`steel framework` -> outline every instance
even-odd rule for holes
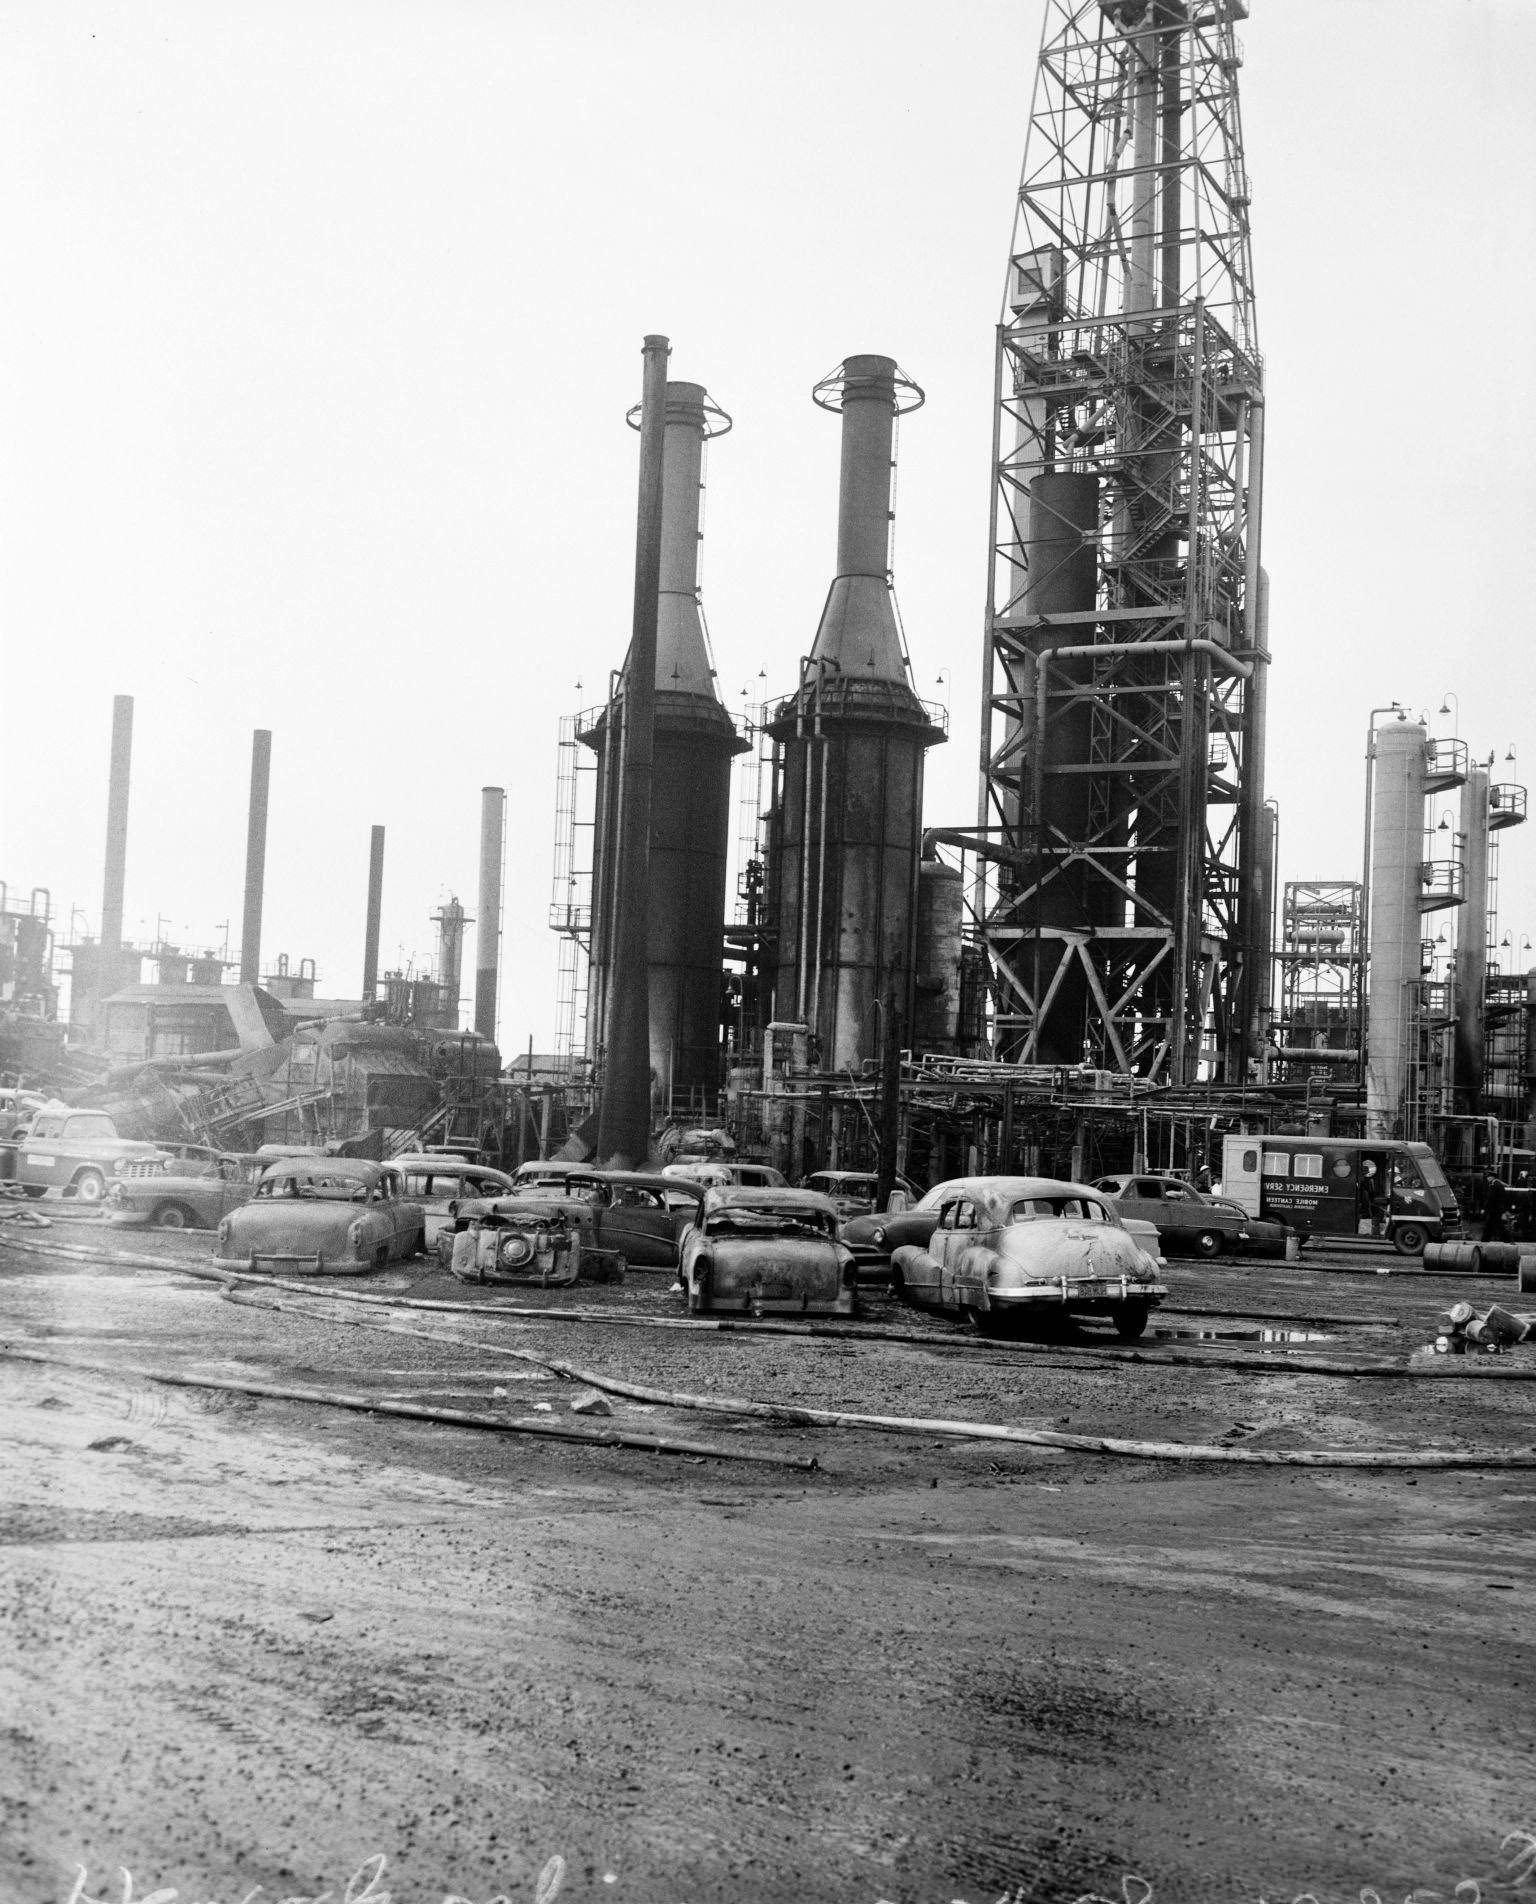
[[[1258,551],[1263,408],[1237,80],[1244,0],[1048,0],[997,351],[991,554],[973,912],[992,967],[997,1055],[1026,1062],[1081,1063],[1174,1085],[1211,1077],[1240,1085],[1258,1048],[1272,871],[1264,867],[1263,771],[1264,645]]]

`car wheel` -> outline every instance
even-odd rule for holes
[[[187,1205],[173,1202],[159,1205],[155,1209],[151,1220],[153,1227],[164,1229],[180,1229],[195,1226],[195,1214]]]
[[[1127,1340],[1136,1340],[1144,1334],[1149,1321],[1150,1305],[1139,1302],[1132,1302],[1118,1306],[1113,1313],[1114,1326],[1118,1337]]]
[[[1425,1226],[1415,1223],[1399,1225],[1392,1234],[1392,1241],[1395,1249],[1400,1253],[1406,1255],[1421,1255],[1427,1240],[1427,1232]]]
[[[1202,1230],[1196,1234],[1193,1245],[1196,1255],[1204,1259],[1214,1258],[1221,1253],[1223,1239],[1219,1232],[1211,1230]]]
[[[81,1172],[75,1180],[73,1188],[76,1197],[80,1202],[94,1204],[101,1202],[105,1198],[106,1186],[104,1177],[99,1170],[88,1169]]]
[[[388,1243],[380,1243],[375,1248],[373,1254],[373,1266],[377,1269],[383,1269],[388,1267],[390,1255]]]

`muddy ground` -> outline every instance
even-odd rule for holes
[[[990,1344],[871,1296],[864,1334],[789,1336],[643,1326],[679,1314],[665,1278],[634,1276],[621,1288],[491,1296],[469,1314],[389,1312],[452,1343],[353,1326],[383,1313],[322,1296],[298,1314],[232,1305],[213,1284],[123,1262],[125,1253],[203,1264],[210,1240],[59,1223],[26,1239],[0,1229],[0,1305],[7,1344],[108,1371],[2,1357],[0,1899],[25,1904],[175,1891],[179,1904],[343,1894],[369,1858],[388,1860],[369,1895],[405,1904],[533,1898],[540,1871],[562,1857],[561,1898],[629,1900],[1114,1900],[1401,1899],[1479,1880],[1484,1896],[1536,1894],[1535,1674],[1536,1467],[1391,1470],[1155,1460],[938,1436],[796,1426],[613,1398],[609,1427],[708,1444],[710,1456],[585,1445],[153,1382],[144,1369],[334,1391],[569,1426],[576,1385],[494,1351],[513,1347],[667,1391],[1245,1449],[1532,1451],[1536,1347],[1415,1373],[1449,1299],[1516,1302],[1510,1278],[1449,1282],[1364,1251],[1296,1264],[1171,1262],[1155,1360],[1127,1360],[1106,1330],[1037,1345]],[[462,1298],[419,1265],[375,1290]],[[1299,1356],[1396,1370],[1388,1376],[1298,1371]],[[549,1319],[497,1317],[506,1300],[556,1311]]]

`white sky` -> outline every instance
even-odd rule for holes
[[[552,1041],[556,940],[548,930],[557,718],[597,698],[629,639],[641,336],[672,336],[671,375],[705,383],[737,427],[712,453],[702,585],[726,704],[791,685],[833,571],[838,424],[810,404],[810,385],[853,351],[893,354],[929,395],[902,428],[895,573],[920,691],[953,704],[953,739],[929,758],[929,823],[974,818],[993,342],[1041,19],[1041,0],[783,0],[774,8],[603,0],[0,0],[0,582],[4,707],[0,879],[50,889],[61,935],[99,928],[111,696],[136,696],[125,932],[200,945],[239,940],[251,729],[275,733],[262,960],[315,958],[322,995],[357,995],[371,824],[387,827],[382,965],[433,959],[432,911],[453,890],[474,910],[480,786],[509,788],[502,1047]],[[1395,698],[1432,714],[1453,689],[1461,734],[1505,776],[1536,781],[1528,548],[1536,518],[1532,317],[1536,275],[1536,7],[1527,0],[1254,0],[1242,84],[1269,409],[1264,556],[1272,581],[1269,789],[1282,803],[1282,877],[1352,877],[1359,864],[1366,710]],[[1536,832],[1504,835],[1500,926],[1536,938]]]

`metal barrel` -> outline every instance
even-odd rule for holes
[[[1485,1266],[1485,1251],[1495,1246],[1473,1242],[1427,1243],[1423,1253],[1423,1267],[1426,1271],[1446,1273],[1480,1274]]]
[[[1519,1293],[1536,1293],[1536,1251],[1521,1251],[1518,1261],[1516,1272]]]

